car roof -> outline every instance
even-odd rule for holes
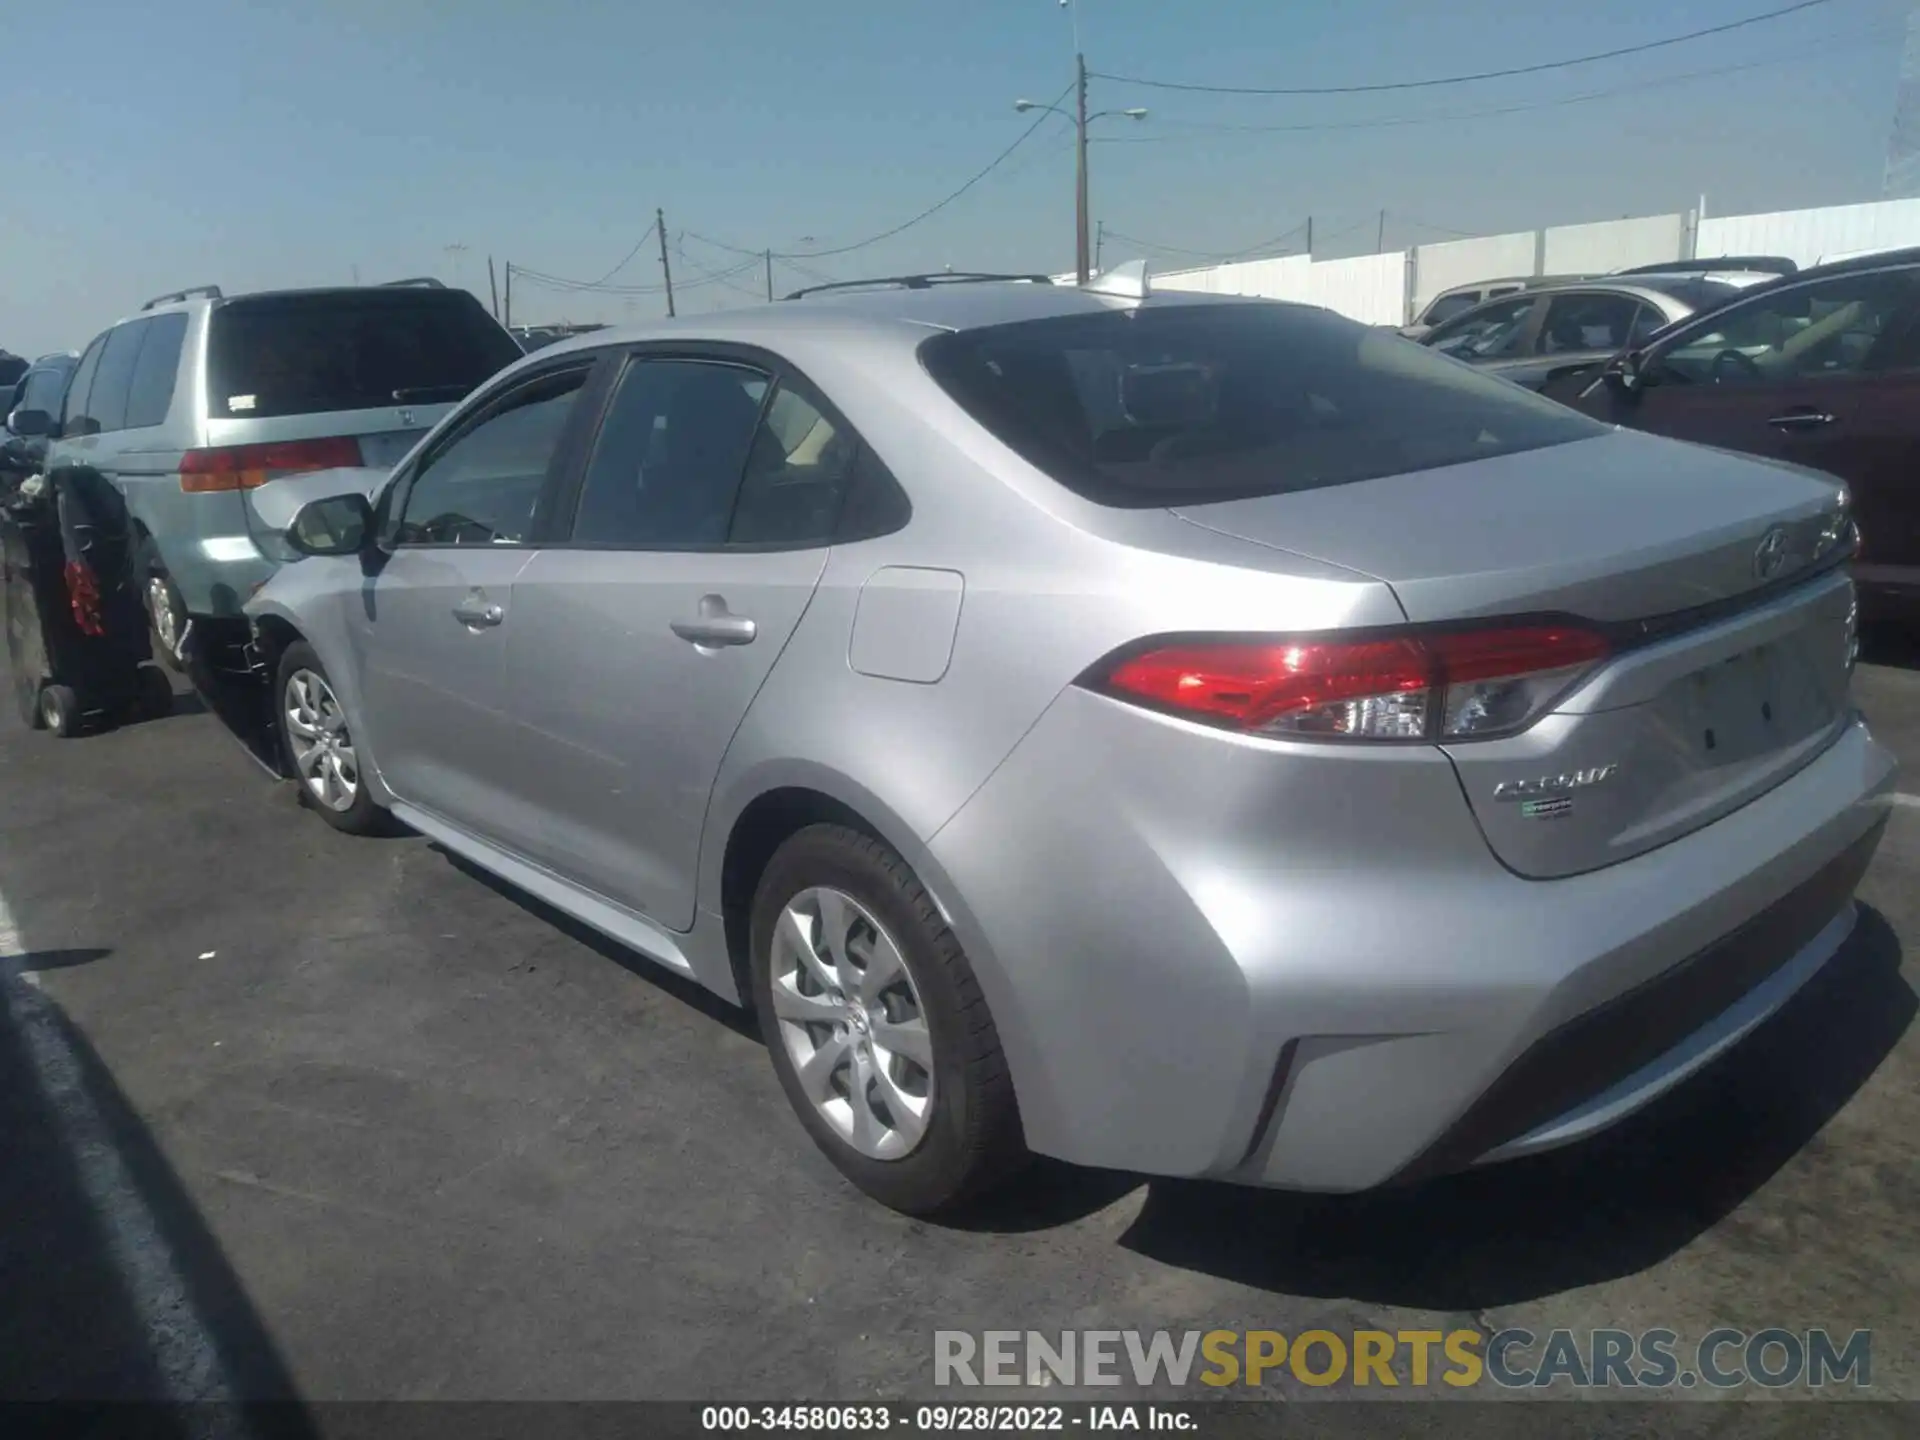
[[[1184,291],[1156,291],[1140,301],[1068,285],[1009,282],[938,285],[925,289],[843,290],[752,307],[617,326],[573,336],[538,352],[543,359],[583,350],[662,339],[709,340],[764,343],[782,336],[817,336],[852,329],[891,333],[914,341],[936,332],[958,332],[1023,321],[1102,313],[1138,307],[1153,310],[1223,305],[1286,306],[1292,302]]]

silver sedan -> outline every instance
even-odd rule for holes
[[[389,474],[311,476],[279,503],[296,552],[248,608],[294,774],[321,819],[356,833],[395,820],[728,999],[753,1006],[799,1122],[847,1177],[886,1204],[921,1214],[965,1203],[1039,1152],[1091,1165],[1313,1190],[1353,1190],[1563,1145],[1629,1114],[1731,1046],[1832,957],[1854,924],[1853,891],[1884,826],[1895,765],[1850,705],[1853,533],[1843,487],[1804,471],[1609,428],[1388,334],[1300,305],[1154,294],[1140,276],[1089,286],[924,282],[596,333],[540,350],[485,384]]]

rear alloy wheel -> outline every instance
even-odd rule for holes
[[[316,655],[305,642],[297,642],[285,650],[278,669],[279,725],[288,760],[304,801],[332,826],[348,833],[370,834],[382,827],[385,817],[365,784],[345,713]]]
[[[892,1208],[914,1215],[950,1210],[978,1196],[1017,1169],[1026,1156],[1011,1084],[994,1026],[965,955],[932,899],[900,858],[875,838],[839,825],[816,825],[797,833],[778,850],[761,878],[750,918],[754,1001],[774,1066],[796,1114],[827,1157],[862,1190]]]

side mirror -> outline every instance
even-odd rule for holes
[[[1615,356],[1606,363],[1602,371],[1602,380],[1615,394],[1624,398],[1636,395],[1643,387],[1645,382],[1639,353],[1629,350]]]
[[[367,498],[360,493],[347,493],[309,502],[298,510],[286,532],[287,543],[300,554],[314,556],[342,556],[361,553],[371,541],[373,533],[373,513]]]
[[[46,410],[34,409],[17,409],[8,416],[7,427],[14,435],[24,438],[51,437],[54,428],[52,416]]]

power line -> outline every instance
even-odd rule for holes
[[[848,245],[784,254],[776,253],[776,258],[818,259],[850,253],[887,240],[924,221],[959,199],[1004,162],[1047,122],[1054,117],[1052,107],[1042,107],[1037,119],[991,161],[945,197],[903,222],[879,233]],[[1070,84],[1058,94],[1052,106],[1057,107],[1074,87]]]
[[[1322,87],[1254,87],[1175,82],[1090,71],[1096,78],[1150,88],[1199,93],[1278,96],[1317,96],[1398,91],[1443,87],[1547,72],[1647,52],[1735,31],[1826,5],[1831,0],[1800,0],[1794,4],[1745,18],[1667,38],[1560,60],[1461,75],[1405,81]]]
[[[1810,51],[1884,39],[1890,32],[1880,28],[1850,35],[1836,35],[1801,46],[1793,54],[1681,73],[1553,99],[1471,110],[1373,118],[1363,120],[1265,125],[1190,125],[1173,134],[1095,138],[1090,144],[1159,144],[1188,142],[1222,134],[1263,134],[1344,131],[1424,125],[1510,115],[1593,102],[1699,80],[1801,62]]]
[[[687,255],[681,242],[677,238],[673,246],[674,254],[698,275],[711,282],[758,300],[765,298],[760,293],[735,283],[731,277],[740,274],[754,262],[749,261],[724,274],[719,274],[706,268],[693,260]],[[683,289],[692,287],[683,285]]]

